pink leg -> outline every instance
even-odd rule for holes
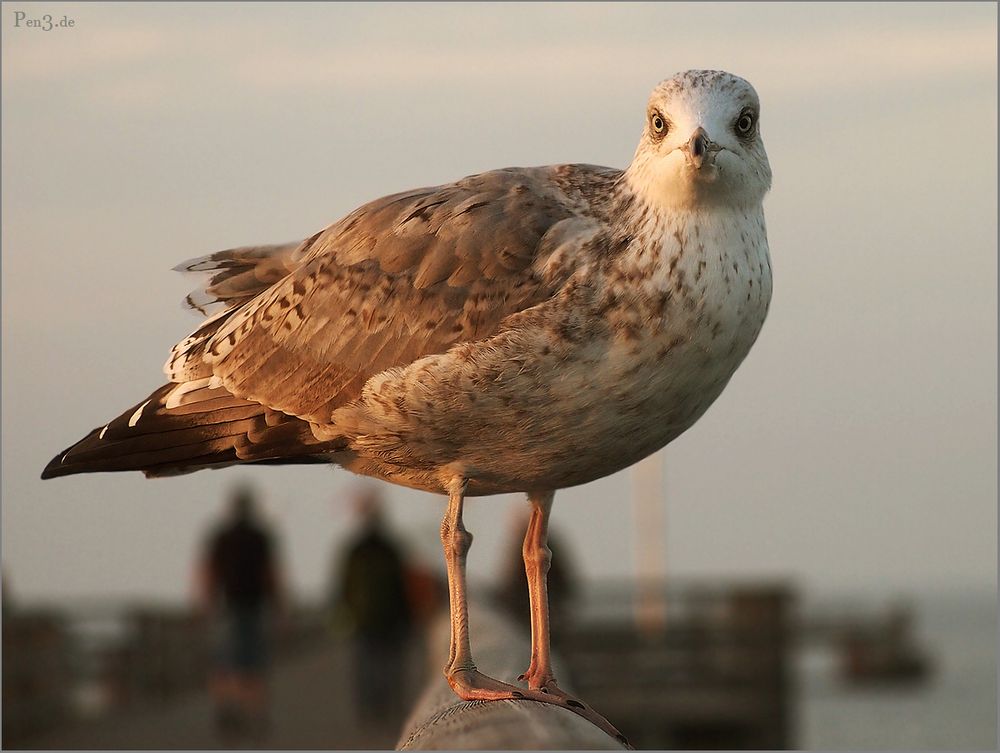
[[[532,511],[522,548],[522,552],[528,584],[531,619],[531,656],[528,670],[517,679],[528,682],[529,690],[540,692],[546,695],[550,702],[567,707],[590,721],[613,737],[627,744],[626,738],[601,715],[584,703],[566,693],[558,687],[551,664],[549,605],[547,593],[547,580],[552,555],[547,543],[549,518],[555,492],[531,492],[528,496]]]
[[[529,669],[517,679],[528,682],[530,688],[546,690],[550,684],[555,687],[555,679],[551,668],[549,616],[547,590],[547,576],[551,563],[551,552],[547,544],[548,522],[554,496],[552,492],[528,494],[532,509],[522,548],[522,553],[528,584],[531,621],[531,653]]]
[[[478,671],[472,658],[468,625],[468,605],[466,591],[466,559],[473,538],[464,527],[462,520],[465,486],[465,480],[457,479],[450,491],[448,508],[441,525],[441,536],[446,560],[451,612],[451,636],[449,664],[445,669],[445,676],[456,694],[466,700],[491,700],[528,698],[535,694],[487,676]]]

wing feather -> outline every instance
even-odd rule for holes
[[[205,284],[188,294],[184,302],[188,307],[207,315],[236,308],[250,300],[260,292],[284,277],[297,265],[296,252],[303,248],[303,242],[298,241],[290,243],[229,249],[187,260],[173,268],[177,271],[209,275]]]
[[[500,331],[504,319],[550,298],[573,270],[573,246],[591,235],[597,223],[555,177],[571,169],[608,182],[615,176],[607,169],[584,166],[562,166],[554,168],[511,169],[471,176],[457,183],[396,194],[367,204],[297,247],[285,246],[277,256],[292,268],[273,283],[274,265],[268,264],[260,278],[269,284],[248,301],[239,297],[250,291],[246,252],[214,261],[231,266],[209,267],[209,261],[187,265],[197,270],[220,268],[230,276],[214,279],[207,290],[224,302],[242,301],[220,318],[205,325],[176,347],[165,368],[172,381],[213,376],[231,393],[316,424],[329,423],[333,409],[357,398],[370,376],[430,354],[442,353],[458,343],[486,338]],[[556,253],[561,261],[555,274],[549,260]]]

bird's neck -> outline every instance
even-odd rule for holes
[[[748,226],[760,227],[763,233],[764,217],[762,201],[738,202],[676,202],[664,197],[664,192],[651,188],[649,181],[637,179],[630,166],[619,181],[612,203],[612,215],[617,221],[623,234],[634,237],[641,237],[648,241],[659,241],[679,234],[685,236],[705,231],[706,236],[726,235],[731,231],[738,233],[745,231]]]
[[[620,185],[634,195],[638,203],[658,213],[672,216],[685,213],[698,214],[708,211],[737,212],[760,210],[765,191],[758,193],[732,181],[718,180],[706,182],[679,171],[663,160],[651,158],[647,152],[639,151],[621,175]]]

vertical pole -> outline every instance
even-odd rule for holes
[[[666,627],[666,602],[664,586],[666,573],[664,474],[664,457],[662,452],[657,452],[636,464],[632,472],[633,502],[636,531],[637,570],[636,574],[638,583],[634,605],[636,623],[640,631],[648,635],[661,634]]]

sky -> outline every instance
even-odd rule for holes
[[[96,474],[41,482],[37,476],[50,457],[159,387],[168,349],[199,323],[178,304],[195,282],[169,270],[181,260],[228,247],[305,238],[371,198],[503,166],[584,162],[625,167],[641,134],[647,94],[662,79],[687,68],[722,68],[751,80],[762,99],[761,127],[775,179],[765,206],[775,280],[770,316],[754,349],[709,413],[646,466],[663,476],[658,525],[643,538],[658,541],[670,578],[789,578],[807,591],[897,592],[995,589],[997,558],[997,9],[995,4],[324,4],[2,4],[2,564],[13,597],[40,601],[79,597],[184,599],[199,545],[234,483],[247,479],[260,489],[294,591],[307,599],[324,592],[336,550],[355,523],[347,499],[359,479],[325,467],[229,469],[148,482],[139,474]],[[582,575],[594,578],[625,578],[640,569],[632,470],[557,494],[552,524]],[[471,577],[483,583],[496,576],[524,500],[512,495],[471,500],[465,522],[476,538],[470,557]],[[437,534],[444,499],[386,485],[393,528],[421,560],[441,568]],[[17,23],[17,11],[74,23],[47,31]]]

